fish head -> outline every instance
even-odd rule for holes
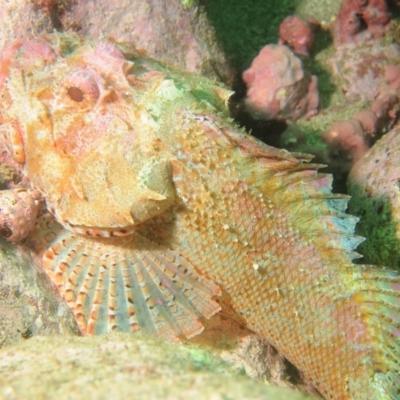
[[[160,137],[159,111],[154,108],[154,97],[169,99],[165,76],[162,71],[156,71],[145,66],[137,50],[131,50],[131,60],[112,42],[87,43],[71,36],[53,35],[36,39],[22,39],[10,45],[3,51],[0,67],[0,91],[2,98],[0,131],[11,154],[16,161],[24,165],[24,171],[34,187],[42,193],[49,210],[64,227],[85,234],[99,236],[115,236],[128,234],[143,222],[164,212],[174,204],[176,195],[172,178],[171,153]]]

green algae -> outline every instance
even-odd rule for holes
[[[331,23],[335,19],[340,7],[342,0],[301,0],[296,7],[296,14],[306,19],[310,14],[324,25]]]
[[[329,131],[333,127],[334,122],[347,120],[353,117],[358,112],[366,107],[368,103],[360,101],[355,103],[345,104],[345,106],[336,107],[331,107],[328,112],[322,112],[318,114],[311,119],[302,119],[296,122],[305,134],[307,139],[307,145],[326,147],[322,145],[322,140],[320,136],[324,133]]]
[[[367,238],[356,250],[364,256],[358,263],[367,264],[383,265],[393,268],[400,269],[400,242],[396,233],[397,222],[392,219],[392,208],[390,198],[382,196],[378,198],[367,195],[366,191],[356,185],[349,185],[349,191],[352,197],[349,202],[349,213],[361,218],[356,227],[356,234]]]
[[[187,8],[190,8],[196,5],[196,0],[180,0],[182,5]]]
[[[339,9],[341,0],[256,0],[249,1],[235,0],[227,2],[223,0],[203,1],[208,18],[216,30],[219,39],[225,51],[230,57],[235,68],[242,70],[248,67],[252,60],[263,46],[270,43],[277,43],[279,35],[279,25],[287,16],[296,14],[303,18],[312,16],[324,26],[333,21]],[[326,36],[319,31],[315,41],[325,40]]]
[[[219,39],[224,49],[232,61],[233,66],[240,70],[246,69],[262,47],[269,43],[277,43],[279,34],[279,25],[285,17],[294,13],[298,0],[254,0],[250,1],[236,0],[232,0],[228,2],[224,0],[205,1],[205,8],[209,19],[215,28]]]

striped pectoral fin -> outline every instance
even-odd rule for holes
[[[189,338],[201,333],[203,329],[201,318],[209,318],[220,310],[220,305],[212,298],[220,294],[219,287],[197,273],[191,264],[181,256],[173,251],[163,248],[135,234],[130,237],[111,239],[94,239],[72,233],[62,228],[53,229],[48,225],[48,233],[41,235],[50,239],[43,254],[43,262],[45,270],[74,314],[82,334],[99,334],[115,330],[120,331],[136,331],[141,330],[146,333],[155,334],[177,342],[181,336]]]

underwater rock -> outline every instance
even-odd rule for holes
[[[400,65],[387,65],[385,68],[385,78],[389,85],[395,89],[399,90],[400,88]]]
[[[394,43],[388,45],[368,42],[361,45],[354,45],[337,48],[332,57],[328,61],[332,68],[335,79],[339,82],[346,97],[349,102],[362,101],[373,101],[382,85],[385,84],[385,71],[387,65],[396,64],[400,61],[400,49],[398,45]]]
[[[37,335],[77,334],[77,329],[72,316],[66,305],[60,302],[43,273],[35,268],[32,255],[28,252],[14,246],[0,238],[0,347],[20,342],[29,337]]]
[[[1,22],[0,29],[0,48],[3,48],[6,42],[31,35],[50,33],[55,28],[50,14],[38,6],[39,0],[28,1],[22,0],[12,0],[8,1],[0,1],[0,18]]]
[[[365,134],[362,123],[357,118],[353,118],[343,121],[338,121],[334,122],[332,129],[328,132],[322,135],[322,139],[329,145],[329,152],[335,152],[339,149],[350,156],[353,163],[354,162],[364,155],[368,148],[367,144],[364,138]]]
[[[152,56],[185,70],[199,73],[230,85],[234,77],[234,69],[230,66],[226,56],[216,38],[215,31],[208,20],[202,7],[185,7],[180,0],[133,0],[119,0],[118,3],[105,0],[34,0],[30,1],[20,0],[11,0],[6,2],[0,2],[0,16],[2,23],[0,27],[0,48],[3,48],[6,42],[20,38],[65,30],[96,39],[111,39],[121,42],[132,42]]]
[[[324,141],[328,144],[328,152],[333,154],[339,151],[343,152],[346,157],[350,157],[352,164],[360,159],[380,136],[393,126],[397,120],[399,115],[399,100],[398,95],[385,93],[379,96],[372,104],[370,108],[363,109],[347,120],[337,121],[334,122],[332,128],[321,136]]]
[[[246,107],[256,119],[270,120],[270,119],[294,121],[305,116],[310,117],[316,114],[319,102],[317,84],[317,78],[311,75],[303,69],[301,60],[291,51],[289,47],[282,45],[268,45],[263,47],[248,69],[242,74],[243,80],[247,86],[247,92],[245,102]]]
[[[380,82],[379,87],[373,97],[374,99],[368,108],[363,108],[350,119],[335,121],[331,129],[322,135],[322,139],[328,144],[330,153],[336,153],[338,149],[351,158],[351,162],[353,163],[360,159],[379,137],[392,128],[399,118],[400,104],[400,68],[396,65],[391,64],[384,66],[383,71],[380,76]]]
[[[306,400],[312,397],[289,389],[270,386],[244,376],[242,370],[233,368],[210,351],[193,345],[179,346],[163,341],[137,335],[112,334],[108,336],[86,338],[76,337],[35,337],[16,345],[3,348],[0,352],[0,398],[24,400],[44,398],[48,399],[63,398],[73,398],[77,400],[96,399],[104,400],[112,398],[116,399],[131,398],[133,392],[136,399],[157,400],[161,398],[168,400],[185,400],[189,398],[210,399],[220,400],[224,399],[285,400]]]
[[[77,0],[60,17],[60,22],[65,30],[72,30],[83,36],[97,40],[113,38],[117,42],[132,42],[139,49],[144,49],[149,56],[156,58],[187,71],[196,72],[205,76],[230,84],[232,83],[234,72],[216,39],[215,30],[209,22],[202,7],[186,7],[181,0],[120,0],[116,3],[105,0]]]
[[[391,19],[385,0],[343,0],[337,17],[332,27],[332,31],[334,39],[335,46],[345,45],[351,43],[360,43],[366,40],[381,38],[387,30]]]
[[[279,40],[278,44],[286,45],[289,47],[297,54],[305,56],[309,56],[311,50],[314,43],[314,34],[312,25],[307,21],[304,20],[297,16],[289,16],[283,20],[279,27]]]

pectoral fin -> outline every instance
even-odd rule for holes
[[[201,318],[209,318],[220,310],[219,304],[212,299],[220,294],[219,287],[197,273],[191,264],[176,252],[163,248],[136,234],[123,238],[94,239],[72,233],[66,230],[48,217],[42,217],[38,222],[36,235],[44,246],[43,261],[44,269],[74,314],[80,330],[84,334],[98,334],[114,331],[136,331],[141,330],[146,333],[158,335],[178,342],[180,337],[192,337],[200,333],[203,329]]]

